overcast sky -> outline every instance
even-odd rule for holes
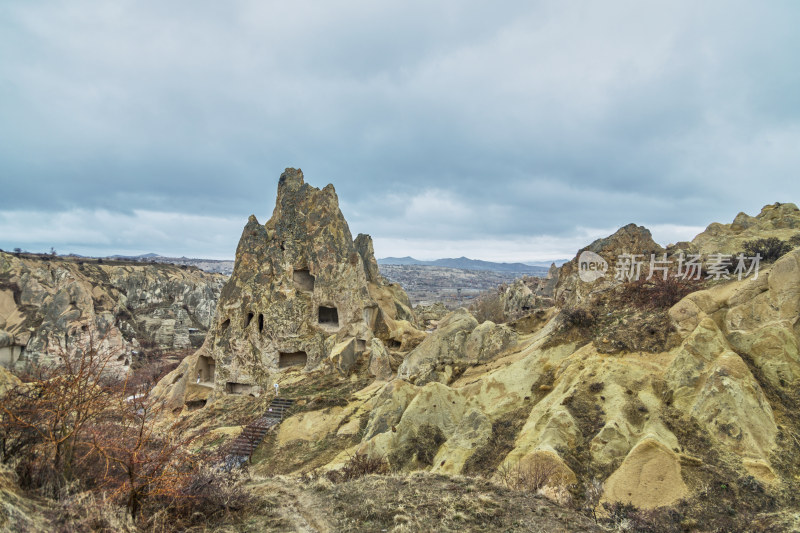
[[[232,259],[246,217],[253,212],[264,223],[273,210],[278,177],[285,167],[300,167],[311,185],[334,184],[353,233],[371,233],[378,257],[410,255],[423,259],[460,255],[490,260],[546,260],[573,256],[577,249],[629,222],[646,225],[661,244],[691,238],[712,221],[730,222],[740,210],[754,215],[766,203],[798,201],[800,182],[800,4],[793,1],[590,2],[346,1],[342,2],[202,1],[69,1],[3,0],[0,4],[0,247],[92,254],[146,253]]]

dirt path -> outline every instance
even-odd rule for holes
[[[295,531],[303,533],[329,533],[335,530],[326,517],[329,513],[311,489],[300,487],[297,482],[290,479],[273,478],[266,484],[272,486],[282,502],[279,511],[284,520],[292,524]]]

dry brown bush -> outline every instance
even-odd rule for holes
[[[747,241],[743,243],[743,254],[748,257],[755,257],[757,253],[764,262],[773,262],[785,254],[792,250],[793,244],[790,242],[783,241],[774,236],[769,238],[764,238]],[[793,239],[798,236],[796,234]]]
[[[58,347],[55,360],[52,364],[32,367],[26,377],[27,382],[11,390],[0,406],[0,433],[4,462],[13,462],[23,487],[37,490],[44,495],[57,497],[80,476],[79,470],[92,461],[88,458],[91,450],[87,443],[88,430],[110,407],[114,393],[114,382],[109,376],[109,368],[116,354],[100,352],[96,347],[102,345],[103,338],[97,341],[90,336],[86,345],[74,346],[69,350],[64,346]]]
[[[340,483],[363,477],[370,474],[387,474],[389,471],[389,465],[383,457],[371,457],[366,454],[355,453],[357,454],[350,456],[346,464],[340,470],[332,470],[326,473],[326,477],[333,483]]]
[[[564,485],[563,475],[560,469],[556,463],[547,461],[537,461],[524,467],[519,463],[512,465],[505,463],[500,466],[497,471],[500,481],[509,488],[515,490],[534,492],[538,492],[547,485],[560,486]]]
[[[673,276],[666,279],[655,277],[649,280],[643,278],[637,281],[626,283],[620,288],[619,299],[622,304],[628,304],[640,309],[665,309],[671,307],[687,295],[703,288],[705,284],[703,280],[697,280],[677,278]]]
[[[572,308],[567,308],[562,311],[564,320],[564,324],[570,327],[588,328],[593,326],[597,319],[595,311],[593,310],[581,307],[576,307]]]

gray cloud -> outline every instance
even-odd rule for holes
[[[583,238],[632,222],[668,229],[664,238],[683,238],[712,221],[730,221],[738,211],[756,212],[764,203],[795,200],[799,191],[800,108],[798,59],[800,11],[794,3],[696,2],[566,4],[562,2],[513,2],[487,7],[477,2],[408,2],[391,6],[372,2],[156,2],[128,1],[100,4],[80,0],[71,3],[10,1],[0,6],[0,247],[95,249],[113,254],[123,249],[212,256],[232,255],[239,227],[253,211],[263,220],[271,213],[278,175],[285,166],[301,167],[312,185],[335,184],[352,229],[372,233],[380,255],[396,255],[394,248],[425,254],[445,249],[476,256],[533,258],[536,247],[569,256]],[[115,223],[79,230],[104,215],[139,228],[122,237]],[[175,229],[161,234],[150,232],[152,218]],[[201,236],[192,235],[190,221],[204,227]],[[54,227],[55,220],[69,221],[73,228]]]

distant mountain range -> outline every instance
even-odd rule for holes
[[[430,266],[450,268],[474,271],[485,271],[520,274],[545,275],[553,262],[558,266],[568,261],[567,259],[560,260],[525,263],[518,262],[514,263],[494,262],[472,259],[466,257],[454,258],[447,258],[425,261],[406,256],[407,257],[385,257],[377,260],[379,265],[422,266]],[[167,257],[154,253],[148,253],[135,256],[119,255],[108,256],[106,259],[142,262],[153,262],[195,266],[203,270],[211,272],[219,272],[230,276],[235,262],[231,260],[218,260],[180,257],[182,258]],[[76,254],[69,254],[75,257],[83,257]]]
[[[548,271],[551,262],[539,262],[531,264],[519,263],[502,263],[471,259],[465,257],[455,258],[447,258],[428,261],[418,260],[414,258],[406,256],[401,258],[393,257],[382,258],[377,260],[380,265],[408,265],[433,266],[462,269],[467,270],[478,270],[500,272],[507,272],[537,274],[540,275]],[[554,262],[559,265],[567,261],[565,260],[559,260]]]

